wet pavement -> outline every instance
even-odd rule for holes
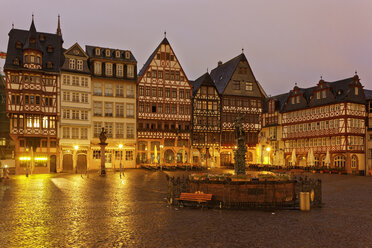
[[[165,172],[171,175],[178,173],[140,170],[127,170],[124,178],[120,179],[119,174],[109,174],[105,177],[100,177],[96,174],[90,174],[89,178],[67,174],[20,176],[14,176],[7,180],[0,181],[0,247],[372,247],[372,177],[366,177],[339,175],[315,175],[323,180],[323,195],[324,207],[306,212],[295,210],[261,211],[253,210],[229,210],[178,208],[167,206],[165,199],[167,190]]]

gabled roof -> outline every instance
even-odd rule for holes
[[[63,49],[63,53],[66,57],[67,54],[67,56],[71,54],[68,53],[73,50],[75,47],[82,53],[83,57],[84,57],[88,59],[89,57],[86,52],[82,49],[80,45],[77,42],[69,48],[67,49]]]
[[[283,94],[282,94],[270,97],[265,99],[263,106],[263,111],[264,113],[268,111],[268,103],[270,100],[274,100],[275,102],[275,110],[281,112],[283,112],[285,109],[285,105],[286,103],[290,93],[285,93]]]
[[[160,43],[150,56],[147,60],[146,62],[141,69],[138,74],[138,76],[143,76],[143,75],[145,72],[147,68],[150,64],[152,60],[153,60],[159,49],[162,44],[166,45],[170,45],[170,44],[166,37],[160,42]]]
[[[49,33],[37,32],[34,24],[32,21],[31,25],[30,30],[10,29],[9,36],[6,61],[5,62],[4,69],[27,69],[23,67],[23,49],[21,48],[16,48],[16,43],[19,42],[25,47],[33,48],[33,44],[28,44],[30,36],[35,38],[35,44],[40,47],[38,48],[42,53],[42,71],[58,72],[60,70],[60,66],[63,64],[62,47],[62,37],[56,34]],[[19,65],[14,65],[13,62],[16,57],[19,61]],[[47,62],[52,62],[52,68],[47,68]],[[52,53],[47,51],[48,46],[51,46],[53,49]],[[40,39],[41,35],[45,38],[42,42]]]
[[[248,66],[249,72],[253,77],[261,93],[264,97],[268,97],[266,93],[260,84],[256,79],[251,68],[249,63],[244,53],[242,53],[230,60],[221,65],[219,65],[211,71],[211,77],[216,85],[216,87],[219,93],[222,94],[230,81],[240,62],[242,61],[247,62]]]
[[[209,73],[207,72],[194,81],[190,81],[193,87],[193,95],[195,95],[202,85],[203,86],[212,86],[216,88],[216,87]]]
[[[231,78],[237,67],[240,61],[246,61],[248,62],[243,52],[241,54],[219,66],[212,70],[210,75],[216,85],[216,87],[221,95],[224,91]]]

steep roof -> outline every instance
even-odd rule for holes
[[[246,61],[248,62],[244,54],[242,54],[244,53],[240,54],[234,58],[220,65],[212,70],[210,75],[213,80],[215,83],[216,87],[220,94],[222,94],[230,80],[238,65],[240,61]]]
[[[209,73],[207,72],[194,81],[190,81],[193,87],[193,95],[195,95],[201,86],[211,86],[216,87],[216,86],[213,81]]]
[[[36,49],[42,52],[42,71],[58,72],[63,62],[62,49],[62,37],[56,34],[49,33],[37,32],[33,20],[31,24],[30,30],[10,29],[9,36],[6,61],[5,62],[4,69],[23,69],[23,49]],[[15,65],[13,62],[16,57],[19,61],[19,65]],[[17,48],[16,45],[17,42],[21,42],[22,48]],[[52,62],[52,68],[47,68],[47,62]],[[47,51],[48,46],[51,46],[53,49],[52,53]],[[30,43],[30,38],[35,38],[35,43]],[[39,39],[43,36],[43,40]]]
[[[150,56],[147,60],[146,62],[141,69],[138,74],[138,76],[143,76],[143,75],[145,72],[147,68],[150,64],[152,60],[153,60],[159,49],[162,44],[167,45],[169,45],[170,44],[166,37],[160,42],[160,43]]]
[[[256,79],[251,68],[249,63],[244,53],[242,53],[237,56],[226,62],[220,65],[219,65],[211,71],[211,77],[216,85],[216,87],[219,93],[222,94],[230,81],[237,67],[241,61],[247,62],[248,66],[249,72],[253,77],[261,93],[264,97],[268,97],[266,93],[260,84]]]

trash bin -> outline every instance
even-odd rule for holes
[[[300,210],[303,211],[310,211],[310,193],[308,192],[300,192]]]

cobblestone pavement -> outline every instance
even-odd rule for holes
[[[372,177],[347,176],[343,175],[314,175],[323,179],[323,195],[324,207],[306,212],[295,210],[262,211],[250,210],[208,210],[168,207],[164,199],[167,191],[165,173],[176,174],[172,172],[156,172],[140,170],[127,170],[124,179],[120,179],[119,174],[109,174],[105,177],[100,177],[96,174],[91,174],[88,178],[77,175],[62,174],[48,175],[14,176],[10,179],[0,182],[0,247],[372,247]]]

